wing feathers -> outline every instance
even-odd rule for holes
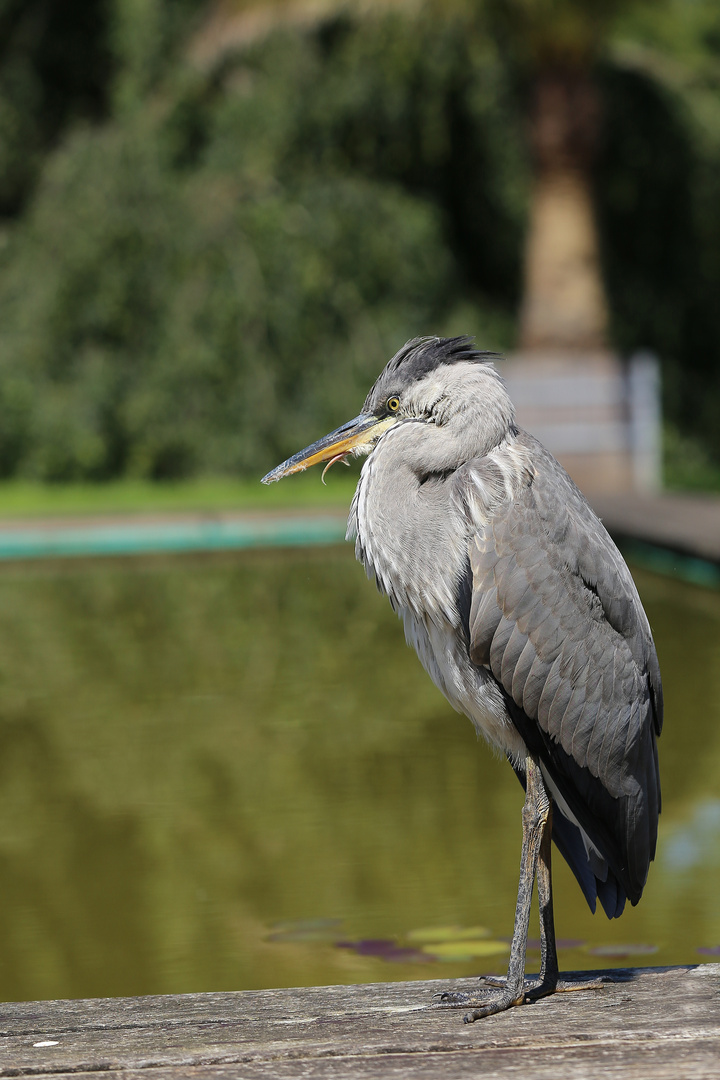
[[[468,518],[476,523],[469,553],[474,585],[469,621],[470,659],[489,668],[506,696],[508,712],[531,752],[538,755],[559,795],[599,853],[592,856],[599,882],[610,868],[618,882],[605,888],[606,908],[621,910],[625,892],[634,904],[641,894],[655,848],[660,796],[655,737],[662,725],[662,691],[656,654],[647,621],[629,571],[606,531],[560,466],[533,438],[521,432],[518,438],[532,458],[536,470],[508,500],[494,504],[488,516],[473,510],[473,469],[482,471],[483,461],[469,464],[462,486]],[[568,841],[564,845],[577,864],[577,845]],[[575,872],[588,895],[582,873],[575,864]]]
[[[515,701],[521,702],[523,699],[523,689],[527,684],[529,673],[536,658],[534,647],[529,639],[526,638],[526,643],[515,667],[509,689],[509,692]]]

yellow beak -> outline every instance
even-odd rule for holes
[[[285,477],[305,470],[311,466],[337,458],[349,453],[360,455],[369,453],[382,434],[397,422],[397,417],[385,417],[381,419],[373,415],[361,414],[291,457],[263,477],[262,482],[268,484],[279,480]]]

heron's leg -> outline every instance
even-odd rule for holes
[[[539,979],[527,995],[528,998],[540,996],[551,993],[557,985],[559,969],[557,956],[553,906],[551,868],[552,832],[552,804],[549,800],[549,808],[546,821],[542,830],[539,848],[536,873],[540,916],[541,964]],[[506,980],[491,976],[480,976],[486,985],[505,989]]]
[[[550,802],[550,810],[544,832],[541,840],[536,874],[540,914],[541,966],[539,981],[526,992],[525,1001],[533,1001],[557,992],[570,992],[602,989],[609,980],[607,976],[598,976],[590,979],[560,980],[555,933],[551,876],[552,804]]]
[[[449,1004],[478,1005],[463,1017],[468,1023],[525,1002],[527,998],[524,989],[525,959],[533,887],[538,865],[541,847],[546,831],[549,837],[548,823],[550,818],[551,803],[539,766],[529,755],[526,761],[526,796],[522,814],[523,832],[520,876],[508,973],[501,990],[488,998],[477,999],[473,996],[461,994],[443,994],[440,1000]],[[548,919],[552,924],[552,905],[550,896],[550,904],[545,904],[545,922],[540,925],[546,927]],[[550,940],[554,952],[554,929]],[[549,883],[549,865],[547,869]]]
[[[538,888],[540,892],[540,858],[545,840],[548,856],[551,830],[551,802],[538,764],[529,755],[526,760],[526,797],[522,813],[523,833],[520,876],[509,966],[505,985],[497,1001],[489,1002],[468,1013],[464,1018],[468,1023],[525,1001],[524,983],[527,942],[534,881],[538,874]],[[553,953],[555,945],[549,859],[543,884],[549,886],[543,898],[545,902],[543,920],[543,905],[541,900],[541,940],[545,942],[548,919]]]
[[[540,921],[541,959],[540,986],[547,987],[548,994],[556,987],[559,973],[554,921],[551,866],[552,816],[552,803],[550,802],[547,818],[541,838],[537,869],[537,881]]]
[[[558,992],[571,992],[602,989],[610,980],[607,975],[570,980],[560,980],[556,944],[553,909],[551,870],[552,803],[548,822],[541,843],[537,871],[537,879],[540,916],[541,946],[541,969],[538,983],[527,992],[526,1000],[531,1001]]]

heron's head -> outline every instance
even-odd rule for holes
[[[444,338],[431,337],[411,340],[390,360],[374,384],[359,415],[282,463],[262,479],[266,484],[324,462],[332,463],[349,455],[359,456],[368,455],[390,430],[400,424],[415,425],[413,434],[424,435],[417,425],[431,426],[436,440],[441,441],[448,468],[456,467],[470,457],[481,456],[502,442],[514,428],[514,410],[503,383],[492,363],[497,355],[478,351],[468,337]]]

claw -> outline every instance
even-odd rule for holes
[[[456,1005],[459,1004],[466,1004],[471,1003],[471,995],[466,992],[457,992],[447,991],[434,995],[439,1003]]]

